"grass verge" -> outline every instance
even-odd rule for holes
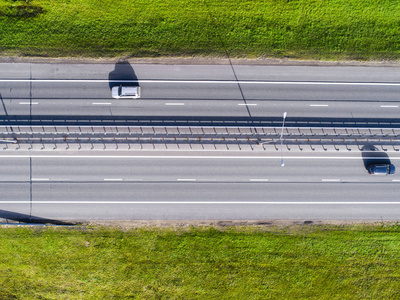
[[[306,299],[400,299],[400,225],[380,226],[353,225],[344,227],[330,225],[320,226],[304,226],[259,228],[252,227],[167,229],[163,228],[142,228],[125,231],[109,228],[0,228],[0,299]]]
[[[225,56],[228,52],[231,56],[242,57],[282,57],[306,59],[354,59],[359,60],[398,59],[400,54],[400,1],[352,0],[251,0],[246,1],[230,0],[135,0],[121,0],[117,2],[110,0],[0,0],[0,55],[46,56],[84,56],[88,57],[113,56],[139,57],[150,56],[183,56],[202,55]]]

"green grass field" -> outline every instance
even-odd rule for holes
[[[184,229],[144,228],[125,231],[108,228],[0,228],[0,299],[281,299],[400,299],[400,225],[307,226],[286,227],[188,228]]]
[[[354,59],[363,60],[398,59],[400,55],[400,2],[395,0],[232,0],[116,0],[0,0],[0,55],[109,57],[122,56],[129,57],[186,56],[201,55],[226,57],[226,52],[232,57],[282,57],[306,59]]]

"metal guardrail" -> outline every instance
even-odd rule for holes
[[[0,142],[14,144],[43,144],[66,143],[87,143],[116,144],[120,143],[159,144],[246,144],[260,145],[280,143],[281,127],[165,127],[143,126],[0,126]],[[309,144],[318,145],[362,145],[368,143],[376,145],[391,145],[396,146],[400,145],[400,129],[354,128],[303,128],[285,127],[283,133],[283,145],[305,145]]]

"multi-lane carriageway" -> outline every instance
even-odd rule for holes
[[[366,168],[370,162],[390,162],[397,166],[400,158],[398,141],[400,84],[398,68],[350,67],[246,66],[222,65],[218,66],[134,65],[2,64],[0,68],[0,95],[3,112],[0,118],[0,218],[49,222],[53,220],[128,219],[288,219],[312,220],[331,219],[394,220],[399,218],[399,175],[377,177],[369,175]],[[132,101],[110,99],[110,85],[119,75],[142,86],[143,98]],[[286,125],[282,126],[282,112],[287,112]]]

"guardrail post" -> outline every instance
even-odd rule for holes
[[[301,152],[302,150],[303,152],[303,149],[299,143],[298,146]],[[297,140],[296,139],[296,141],[297,141]]]

